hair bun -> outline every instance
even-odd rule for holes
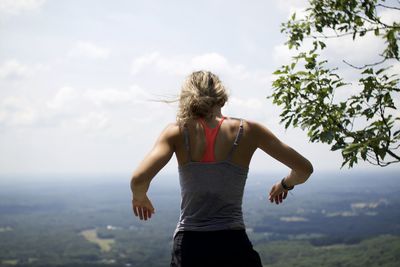
[[[192,102],[190,105],[190,110],[192,114],[196,117],[205,117],[216,104],[215,102],[215,98],[214,97],[206,96],[197,96],[199,97],[194,97],[192,98]]]
[[[179,101],[179,110],[177,116],[177,120],[179,124],[185,124],[188,120],[200,117],[205,117],[211,113],[212,109],[216,106],[223,107],[228,98],[228,96],[224,87],[218,77],[218,76],[208,71],[197,71],[189,75],[183,85],[182,88]]]

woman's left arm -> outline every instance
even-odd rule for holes
[[[132,199],[132,206],[135,216],[139,216],[140,220],[151,218],[151,214],[154,213],[154,209],[146,194],[148,190],[150,183],[153,178],[170,160],[175,150],[174,141],[176,130],[176,125],[171,124],[164,129],[149,154],[147,155],[134,172],[130,184],[133,196]]]

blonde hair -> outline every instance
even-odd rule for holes
[[[176,119],[179,125],[183,126],[191,119],[202,118],[206,118],[211,115],[213,108],[217,106],[222,108],[228,99],[228,95],[218,76],[208,71],[195,71],[187,77],[182,87],[179,99],[179,108]]]

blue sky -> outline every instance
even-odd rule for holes
[[[224,115],[260,121],[272,130],[279,138],[311,160],[317,171],[339,170],[341,161],[340,153],[330,151],[328,145],[309,143],[306,134],[298,129],[285,130],[279,123],[279,110],[265,97],[272,93],[271,82],[273,78],[272,72],[289,59],[291,54],[283,45],[285,38],[280,32],[280,23],[286,20],[293,11],[302,12],[306,1],[229,1],[225,0],[203,1],[99,1],[41,0],[0,0],[0,174],[62,174],[125,173],[129,175],[152,146],[160,131],[175,118],[176,106],[151,101],[151,99],[171,99],[178,95],[183,78],[193,70],[206,69],[216,72],[230,91],[230,101],[223,110]],[[333,40],[324,55],[339,64],[342,58],[357,63],[371,57],[384,44],[367,36],[365,41],[354,43],[349,40],[340,42]],[[253,171],[288,170],[285,166],[261,152],[256,152],[251,167]],[[177,166],[174,157],[164,171],[172,174]],[[386,13],[382,16],[388,21],[395,19],[393,13]],[[361,170],[376,168],[362,163],[357,168]],[[400,66],[396,65],[394,70],[399,72]],[[390,170],[399,170],[397,165]],[[346,67],[342,71],[346,76]]]

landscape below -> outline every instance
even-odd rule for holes
[[[0,266],[144,266],[148,267],[169,266],[173,232],[179,216],[180,195],[178,180],[173,177],[161,176],[153,180],[149,195],[157,211],[149,221],[141,221],[134,217],[130,205],[129,176],[121,183],[121,177],[103,177],[99,180],[73,177],[62,182],[33,182],[0,184]],[[350,173],[316,173],[306,184],[296,187],[283,204],[277,205],[267,202],[267,192],[279,174],[250,174],[246,186],[243,207],[244,218],[248,234],[255,248],[260,254],[264,266],[400,266],[400,187],[397,174],[392,172]],[[11,177],[2,177],[0,181],[10,181]]]

